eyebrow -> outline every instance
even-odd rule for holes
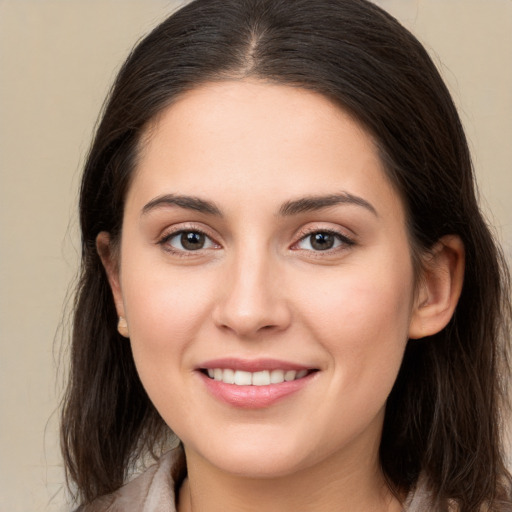
[[[361,197],[345,192],[338,194],[334,194],[322,196],[310,196],[287,202],[282,205],[279,211],[279,215],[284,216],[290,216],[302,213],[320,210],[326,208],[342,204],[356,205],[366,209],[378,217],[377,211],[371,203]]]
[[[278,214],[281,216],[291,216],[303,213],[320,210],[326,208],[342,204],[356,205],[365,208],[376,216],[379,215],[371,203],[360,197],[346,192],[321,196],[309,196],[286,202],[280,207]],[[202,213],[222,217],[222,212],[213,202],[193,196],[183,195],[167,194],[155,198],[146,204],[142,210],[142,216],[156,209],[164,207],[175,206],[185,209],[192,210]]]
[[[168,206],[177,206],[184,209],[192,210],[207,214],[218,216],[222,216],[220,209],[215,204],[211,202],[197,197],[181,195],[168,194],[166,195],[160,196],[152,200],[143,207],[142,214],[146,214],[155,209]]]

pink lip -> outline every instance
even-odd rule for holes
[[[197,373],[209,392],[217,399],[234,407],[246,409],[256,409],[268,407],[301,390],[309,384],[314,379],[318,372],[312,372],[302,378],[292,381],[287,381],[277,384],[272,384],[261,386],[228,384],[211,378],[201,370],[219,368],[254,372],[275,369],[300,371],[306,369],[313,369],[306,366],[287,362],[269,359],[253,360],[254,361],[226,358],[206,362],[197,367]]]
[[[197,369],[213,369],[217,368],[239,370],[243,371],[254,372],[266,370],[271,371],[271,370],[280,369],[285,371],[292,370],[298,371],[306,369],[312,369],[311,367],[275,359],[263,359],[253,360],[234,358],[223,358],[221,359],[209,360],[197,366]]]

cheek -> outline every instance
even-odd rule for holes
[[[123,269],[124,273],[127,277],[122,283],[126,315],[129,327],[131,344],[136,365],[145,386],[152,386],[158,389],[159,383],[169,380],[168,366],[178,366],[189,344],[196,339],[209,313],[213,284],[209,284],[208,276],[189,269],[174,269],[168,265],[150,265],[144,272],[135,260],[125,259]]]
[[[396,377],[403,355],[408,337],[408,331],[413,302],[413,291],[412,268],[408,268],[408,262],[404,260],[404,265],[371,267],[367,266],[340,269],[338,276],[315,281],[315,288],[311,287],[302,296],[302,315],[310,330],[331,356],[333,365],[343,383],[340,388],[380,381],[389,388]]]
[[[380,424],[385,404],[398,374],[406,344],[412,299],[411,287],[397,284],[409,280],[405,276],[367,272],[361,273],[354,271],[350,276],[328,281],[321,286],[315,294],[311,293],[303,317],[308,319],[308,329],[322,346],[331,359],[328,371],[330,376],[324,399],[315,412],[319,418],[324,418],[325,436],[334,440],[348,435],[354,436],[361,432],[369,425]],[[328,404],[338,404],[334,408]]]

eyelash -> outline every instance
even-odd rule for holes
[[[292,249],[295,250],[302,250],[314,253],[319,256],[323,253],[326,254],[331,254],[348,249],[356,243],[355,240],[339,232],[340,231],[330,229],[314,228],[301,233],[298,241],[293,244]],[[339,244],[337,247],[330,248],[322,250],[304,249],[297,247],[300,243],[309,239],[314,235],[318,235],[319,234],[333,236]]]
[[[156,243],[162,246],[165,250],[175,255],[182,257],[188,257],[195,253],[200,253],[203,249],[220,248],[219,244],[212,239],[204,230],[193,227],[189,227],[176,230],[169,233],[165,233]],[[292,245],[291,249],[304,251],[321,254],[331,254],[348,248],[352,246],[356,243],[353,239],[335,230],[329,229],[316,228],[301,233],[299,239]],[[187,233],[203,236],[208,240],[212,247],[202,247],[195,250],[177,249],[169,244],[170,240]],[[319,234],[333,236],[339,244],[337,247],[321,250],[307,249],[303,249],[297,246],[311,237]]]
[[[174,255],[182,257],[189,257],[195,253],[200,253],[203,249],[207,249],[220,247],[220,245],[211,238],[204,230],[193,227],[186,227],[174,231],[165,233],[157,242],[157,244],[162,246],[167,251]],[[168,243],[173,239],[179,236],[187,233],[192,234],[197,234],[204,237],[213,247],[202,247],[195,250],[177,249]]]

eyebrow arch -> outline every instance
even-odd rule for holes
[[[306,212],[314,211],[341,204],[348,204],[363,207],[378,217],[378,213],[372,204],[360,197],[346,192],[339,194],[334,194],[322,196],[310,196],[287,202],[282,205],[279,211],[279,215],[284,216],[291,216]]]
[[[158,208],[169,206],[177,206],[184,209],[192,210],[207,214],[213,215],[221,217],[222,213],[218,207],[212,202],[193,196],[181,195],[167,194],[155,198],[146,204],[142,209],[142,216]]]

